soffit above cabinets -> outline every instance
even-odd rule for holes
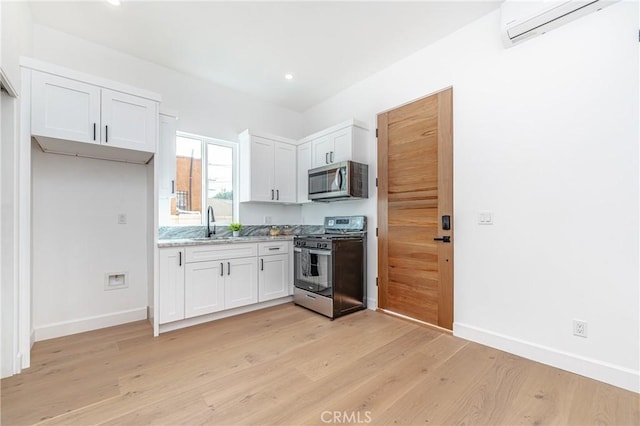
[[[123,1],[119,8],[104,2],[29,2],[34,22],[233,89],[253,95],[286,108],[301,112],[460,28],[499,7],[500,1],[322,2],[235,2],[202,1],[198,2],[151,2]],[[292,80],[284,79],[287,73],[294,75]]]

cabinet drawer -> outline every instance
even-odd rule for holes
[[[223,244],[219,245],[211,245],[188,247],[186,249],[186,263],[228,259],[246,257],[253,257],[257,256],[257,244]]]
[[[289,247],[290,241],[275,241],[277,242],[272,242],[258,243],[258,252],[259,256],[271,255],[280,254],[285,254],[289,252]]]

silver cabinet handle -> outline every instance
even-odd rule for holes
[[[333,163],[334,161],[334,153],[332,150],[330,153],[330,162]]]
[[[261,261],[261,269],[259,270],[263,271],[264,269],[264,259],[260,259]]]
[[[226,275],[230,275],[230,262],[227,262],[228,268],[228,274]]]
[[[220,267],[221,273],[220,271],[220,276],[224,276],[224,265],[221,261],[220,266]]]
[[[269,251],[280,250],[280,247],[269,247],[268,249]]]
[[[105,125],[105,142],[108,143],[108,125]]]
[[[182,253],[183,252],[179,251],[179,266],[182,266]]]
[[[329,164],[329,158],[328,160],[329,155],[328,151],[326,154],[325,152],[325,164]]]
[[[93,123],[93,140],[96,141],[96,123]]]
[[[274,191],[275,190],[271,189],[271,200],[274,200]]]
[[[279,189],[277,189],[276,192],[276,200],[279,200]]]
[[[172,187],[171,193],[174,194],[175,194],[175,180],[172,180],[171,183],[171,189]]]

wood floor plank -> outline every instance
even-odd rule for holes
[[[332,321],[307,310],[289,304],[152,337],[148,323],[142,322],[36,343],[31,357],[34,367],[17,376],[2,380],[2,425],[146,425],[248,424],[253,425],[323,424],[322,412],[345,414],[343,420],[366,420],[365,413],[370,412],[371,424],[579,424],[639,425],[639,395],[527,360],[367,309]]]

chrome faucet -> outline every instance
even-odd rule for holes
[[[216,233],[216,228],[214,211],[212,206],[209,206],[207,212],[207,238],[211,237],[211,235],[215,235]],[[213,223],[213,231],[211,231],[210,225],[212,221]]]

